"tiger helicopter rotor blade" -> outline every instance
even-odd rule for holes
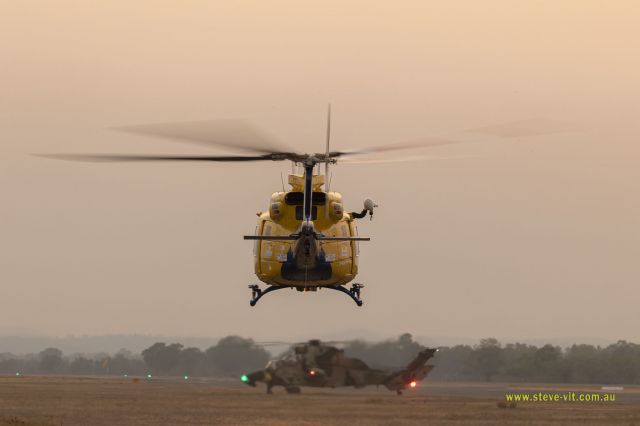
[[[288,342],[268,341],[266,342],[258,341],[253,343],[254,346],[262,347],[275,346],[290,346],[295,344],[297,343]]]
[[[258,153],[271,153],[292,152],[292,149],[255,126],[243,120],[233,119],[229,120],[207,120],[148,124],[113,127],[112,130],[152,137],[182,142],[188,142],[211,147],[219,146]]]
[[[258,341],[253,343],[254,346],[259,347],[288,347],[290,348],[284,351],[290,350],[296,346],[308,345],[309,341],[290,342],[276,341]],[[325,346],[342,345],[348,345],[354,341],[325,341],[321,340],[320,344]]]

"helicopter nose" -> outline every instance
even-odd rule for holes
[[[247,374],[243,374],[240,379],[243,383],[245,383],[250,386],[255,387],[256,385],[254,380],[250,379],[248,375]]]

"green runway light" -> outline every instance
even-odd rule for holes
[[[20,372],[16,372],[15,374],[16,376],[20,376],[22,374]]]
[[[152,376],[153,375],[149,374],[148,373],[147,378],[151,378]]]
[[[184,380],[188,380],[189,377],[186,375],[184,376]]]
[[[244,382],[248,382],[249,379],[247,375],[245,374],[244,373],[241,377],[241,381]]]

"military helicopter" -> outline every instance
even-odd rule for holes
[[[277,360],[270,361],[264,369],[247,374],[241,375],[241,381],[254,388],[257,382],[264,382],[267,387],[267,393],[272,393],[273,386],[283,386],[287,393],[300,393],[300,387],[304,386],[315,387],[346,387],[351,386],[358,388],[372,385],[385,387],[400,394],[406,389],[412,389],[416,387],[418,382],[424,379],[434,367],[425,363],[434,356],[438,349],[425,349],[419,352],[413,360],[404,368],[393,371],[387,371],[371,368],[362,360],[345,356],[343,350],[318,340],[311,340],[305,343],[295,344]]]
[[[173,140],[250,151],[252,155],[173,155],[49,154],[40,156],[66,160],[98,162],[132,162],[136,161],[225,162],[290,161],[294,169],[287,179],[292,189],[272,193],[267,211],[259,212],[255,234],[244,236],[245,240],[254,240],[254,268],[257,278],[269,286],[264,290],[256,284],[249,285],[251,292],[250,306],[254,306],[265,295],[273,291],[290,288],[300,291],[314,291],[325,288],[346,293],[360,307],[363,303],[360,294],[363,284],[354,282],[349,289],[344,286],[354,280],[358,272],[359,242],[371,240],[358,235],[356,220],[372,216],[377,205],[372,199],[365,199],[363,211],[357,212],[345,212],[343,195],[330,189],[330,164],[356,162],[348,159],[352,156],[426,147],[465,142],[464,138],[433,137],[410,143],[346,150],[330,150],[332,107],[328,107],[325,151],[318,153],[299,153],[282,145],[246,122],[235,120],[198,121],[127,126],[115,129],[136,134]],[[525,121],[476,129],[471,131],[502,137],[526,136],[565,130],[545,123]],[[374,162],[399,161],[394,159],[385,158]],[[319,172],[324,163],[324,175]]]

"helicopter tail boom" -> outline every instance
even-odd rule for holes
[[[396,390],[399,394],[404,389],[408,387],[415,387],[418,381],[423,380],[429,373],[433,369],[433,365],[426,365],[426,362],[434,356],[438,349],[431,349],[427,348],[418,353],[418,355],[403,369],[389,375],[383,383],[389,390]]]

